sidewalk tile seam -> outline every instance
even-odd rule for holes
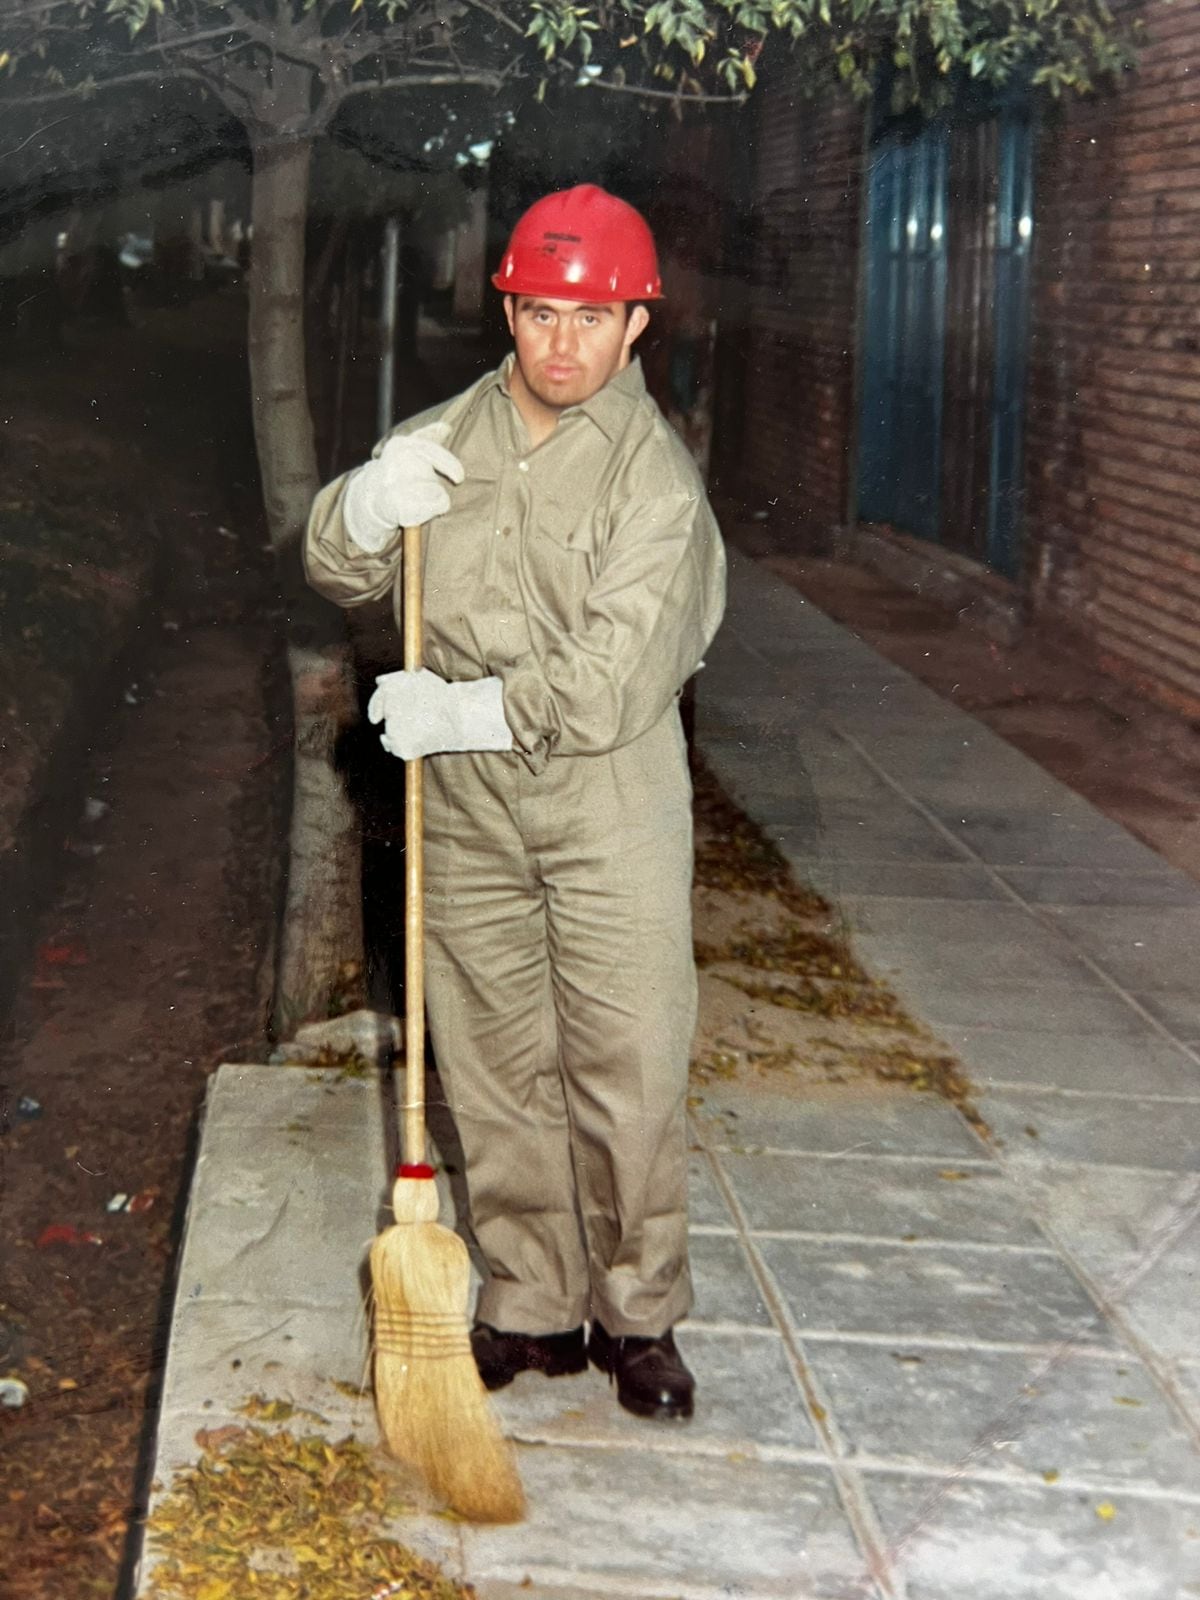
[[[889,1600],[902,1600],[903,1590],[886,1555],[883,1534],[873,1507],[855,1476],[843,1468],[845,1454],[828,1398],[804,1356],[803,1347],[775,1278],[749,1234],[745,1213],[732,1183],[715,1153],[704,1144],[703,1134],[692,1117],[693,1133],[707,1155],[714,1179],[739,1232],[741,1245],[768,1311],[781,1334],[786,1357],[803,1404],[817,1438],[828,1456],[840,1499],[865,1566]]]
[[[1154,1092],[1134,1093],[1111,1090],[1096,1090],[1061,1087],[1057,1085],[988,1077],[985,1092],[1069,1100],[1089,1100],[1137,1104],[1200,1105],[1200,1090],[1195,1094],[1170,1094]]]
[[[833,729],[909,807],[915,810],[946,839],[955,842],[970,861],[982,868],[1010,901],[1021,908],[1041,928],[1053,931],[1075,958],[1089,968],[1105,986],[1145,1021],[1155,1033],[1178,1045],[1184,1042],[1144,1006],[1092,956],[1074,944],[1067,930],[1054,919],[1043,914],[1044,908],[1024,898],[1015,887],[1004,879],[997,868],[958,838],[925,803],[914,796],[865,749],[858,738],[835,724]]]
[[[1079,1175],[1106,1173],[1119,1177],[1142,1178],[1183,1178],[1195,1173],[1194,1167],[1165,1163],[1159,1166],[1130,1167],[1098,1158],[1090,1162],[1057,1160],[1043,1155],[1036,1150],[1023,1150],[1013,1147],[1009,1153],[1014,1182],[1018,1173],[1026,1177],[1062,1176],[1067,1168]]]
[[[689,1313],[685,1323],[677,1324],[712,1334],[727,1332],[741,1336],[751,1334],[780,1337],[778,1331],[775,1327],[765,1327],[761,1324],[739,1323],[725,1319],[707,1320],[702,1314],[698,1315]]]
[[[1186,1185],[1193,1192],[1181,1200],[1177,1199],[1169,1203],[1158,1227],[1131,1268],[1121,1274],[1114,1284],[1092,1284],[1092,1275],[1075,1257],[1069,1246],[1057,1238],[1053,1223],[1039,1214],[1036,1205],[1026,1204],[1026,1211],[1035,1224],[1050,1241],[1092,1298],[1102,1297],[1103,1303],[1119,1305],[1141,1279],[1172,1251],[1180,1239],[1200,1217],[1200,1174],[1183,1174],[1192,1181]],[[1154,1175],[1163,1176],[1155,1168]]]
[[[815,1394],[817,1385],[797,1346],[796,1336],[774,1278],[750,1236],[743,1208],[726,1173],[713,1152],[706,1150],[716,1183],[735,1222],[739,1241],[760,1294],[782,1342],[786,1357],[807,1415],[831,1462],[838,1460],[838,1452],[829,1425],[829,1410]]]
[[[1050,870],[1062,872],[1077,872],[1095,877],[1110,876],[1118,879],[1132,877],[1140,880],[1155,876],[1156,869],[1150,868],[1109,867],[1097,864],[1089,864],[1084,866],[1055,868]],[[1158,871],[1158,875],[1170,881],[1180,876],[1186,876],[1181,869],[1172,867],[1163,857],[1164,866]],[[1014,871],[1035,871],[1040,869],[1021,868],[1007,864],[1000,867],[1001,872]],[[1067,902],[1067,909],[1079,909],[1074,904]]]
[[[1195,1039],[1187,1035],[1183,1029],[1175,1032],[1162,1023],[1158,1023],[1157,1028],[1166,1028],[1167,1040],[1187,1057],[1190,1062],[1200,1067],[1200,1039]]]
[[[1131,1166],[1111,1162],[1097,1161],[1090,1162],[1051,1156],[1032,1149],[1027,1150],[1004,1146],[996,1146],[1010,1181],[1019,1191],[1021,1186],[1017,1172],[1024,1173],[1034,1167],[1064,1176],[1100,1172],[1138,1177],[1163,1178],[1170,1177],[1181,1178],[1195,1175],[1195,1168]],[[1055,1244],[1054,1249],[1061,1251],[1062,1245]]]
[[[863,1574],[859,1581],[864,1583],[871,1580],[888,1600],[906,1600],[907,1588],[904,1574],[893,1560],[888,1539],[870,1496],[864,1479],[853,1464],[843,1459],[834,1463],[833,1474],[841,1502],[860,1548],[865,1551]]]
[[[549,1585],[572,1595],[589,1590],[616,1600],[742,1600],[737,1591],[724,1584],[718,1587],[657,1579],[624,1579],[608,1571],[597,1572],[503,1561],[471,1575],[473,1583],[504,1582],[534,1593],[544,1592]],[[789,1589],[774,1591],[783,1600],[822,1600],[818,1593],[797,1591],[788,1579]],[[773,1591],[757,1588],[740,1592],[748,1600],[767,1600]],[[862,1600],[873,1600],[872,1590],[863,1589]]]
[[[976,1253],[1022,1257],[1027,1256],[1054,1257],[1058,1253],[1052,1245],[1019,1245],[991,1242],[979,1242],[958,1238],[915,1238],[893,1234],[876,1234],[759,1228],[751,1227],[747,1231],[751,1240],[878,1246],[916,1251],[969,1250]]]
[[[1110,1282],[1099,1282],[1058,1235],[1052,1222],[1031,1205],[1027,1205],[1027,1214],[1056,1250],[1058,1255],[1097,1309],[1106,1324],[1142,1362],[1173,1415],[1180,1419],[1192,1443],[1200,1450],[1200,1424],[1176,1391],[1169,1358],[1161,1354],[1130,1316],[1125,1304],[1136,1285],[1169,1255],[1183,1235],[1200,1216],[1200,1192],[1195,1193],[1187,1203],[1173,1205],[1157,1238],[1153,1238],[1132,1267]]]
[[[774,1274],[745,1225],[745,1217],[739,1202],[735,1200],[728,1175],[718,1167],[718,1181],[725,1186],[727,1202],[743,1230],[743,1247],[758,1282],[763,1299],[780,1326],[793,1374],[817,1437],[827,1451],[841,1502],[868,1570],[889,1600],[904,1600],[906,1589],[904,1575],[895,1569],[889,1555],[884,1530],[863,1481],[851,1463],[832,1398],[807,1357],[803,1334],[797,1325]]]
[[[1088,1475],[1074,1475],[1062,1471],[1050,1482],[1041,1473],[1017,1468],[999,1469],[975,1468],[958,1464],[947,1466],[917,1459],[876,1457],[864,1454],[852,1457],[854,1467],[868,1477],[909,1477],[929,1481],[950,1483],[975,1482],[1004,1487],[1032,1487],[1051,1495],[1083,1493],[1200,1508],[1200,1494],[1145,1482]]]
[[[855,1329],[847,1330],[830,1327],[802,1327],[794,1321],[789,1331],[796,1345],[837,1343],[869,1345],[906,1351],[919,1348],[935,1351],[970,1353],[1029,1353],[1055,1359],[1073,1358],[1087,1353],[1088,1347],[1070,1340],[1049,1344],[971,1339],[926,1329],[912,1331],[900,1329],[894,1333],[878,1334]],[[1131,1352],[1128,1341],[1123,1346],[1115,1335],[1113,1343],[1100,1347],[1112,1360],[1139,1361],[1149,1369],[1150,1363],[1139,1350]],[[1107,1330],[1111,1319],[1098,1311],[1096,1320]]]
[[[1100,960],[1076,944],[1069,935],[1069,930],[1044,913],[1047,909],[1014,893],[1016,901],[1039,927],[1054,931],[1061,942],[1079,962],[1089,969],[1104,987],[1143,1020],[1155,1034],[1178,1047],[1186,1049],[1184,1043],[1177,1034],[1138,998],[1136,994],[1109,971]]]
[[[1067,1341],[1050,1342],[989,1340],[927,1331],[882,1333],[865,1330],[844,1330],[806,1327],[800,1336],[806,1344],[842,1343],[901,1350],[925,1349],[950,1353],[984,1353],[1024,1355],[1041,1358],[1082,1359],[1114,1363],[1132,1360],[1130,1352],[1117,1345],[1084,1344]]]
[[[872,1164],[891,1163],[902,1165],[914,1164],[935,1167],[976,1168],[985,1173],[999,1173],[999,1164],[994,1155],[989,1159],[974,1156],[911,1154],[882,1151],[862,1151],[859,1147],[835,1151],[753,1144],[732,1144],[714,1141],[702,1147],[716,1155],[787,1157],[812,1161],[855,1161]]]
[[[896,1236],[874,1236],[855,1234],[829,1235],[784,1231],[746,1229],[745,1242],[752,1246],[757,1241],[811,1244],[851,1244],[874,1250],[899,1251],[934,1254],[947,1253],[975,1256],[1005,1256],[1016,1259],[1055,1260],[1062,1255],[1061,1247],[1051,1240],[1046,1246],[1022,1246],[975,1242],[959,1238],[911,1240]],[[808,1337],[808,1330],[800,1330],[801,1337]],[[1156,1169],[1156,1176],[1164,1175]]]
[[[300,1311],[328,1311],[344,1304],[347,1297],[322,1299],[301,1299],[270,1294],[259,1298],[249,1298],[244,1294],[205,1293],[201,1290],[177,1296],[177,1306],[214,1306],[258,1308],[268,1305],[283,1312]],[[362,1303],[365,1312],[365,1299]]]
[[[677,1325],[685,1331],[690,1328],[712,1335],[726,1334],[741,1337],[750,1335],[768,1340],[777,1341],[781,1339],[780,1331],[774,1326],[765,1327],[760,1324],[747,1324],[714,1318],[710,1320],[690,1313],[687,1318]]]
[[[685,1425],[677,1431],[648,1432],[638,1438],[639,1449],[652,1455],[680,1459],[728,1460],[731,1454],[772,1465],[794,1466],[831,1471],[831,1460],[822,1450],[764,1444],[749,1438],[700,1436],[690,1439]],[[549,1430],[525,1429],[518,1424],[507,1434],[515,1443],[530,1447],[603,1454],[608,1452],[627,1453],[630,1447],[629,1437],[615,1435],[608,1438],[564,1437]]]

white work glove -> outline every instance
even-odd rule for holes
[[[409,435],[396,435],[387,441],[379,456],[356,470],[349,479],[343,501],[343,517],[352,541],[367,553],[378,553],[399,527],[423,524],[449,509],[449,495],[438,474],[456,484],[462,482],[465,471],[457,458],[442,443],[450,431],[448,424],[434,422]]]
[[[380,739],[385,750],[405,761],[437,753],[471,751],[504,751],[513,749],[512,735],[503,715],[502,681],[495,676],[469,682],[449,683],[427,669],[418,672],[398,671],[379,675],[366,713],[371,724],[385,724]]]

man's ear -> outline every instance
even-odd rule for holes
[[[515,301],[513,296],[509,294],[504,296],[503,302],[505,314],[510,332],[515,336]]]
[[[623,342],[625,349],[630,349],[638,337],[644,332],[650,321],[650,317],[645,305],[639,303],[633,306],[629,313]]]

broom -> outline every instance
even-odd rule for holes
[[[374,1303],[374,1390],[381,1432],[388,1452],[416,1468],[439,1498],[468,1521],[500,1523],[520,1521],[526,1509],[514,1451],[503,1435],[472,1355],[468,1330],[469,1258],[465,1244],[452,1230],[438,1224],[439,1203],[433,1168],[425,1162],[424,1045],[423,813],[422,760],[406,763],[405,824],[406,846],[406,1083],[402,1164],[397,1168],[392,1199],[395,1222],[376,1238],[369,1253]],[[405,527],[403,554],[403,665],[415,672],[422,666],[421,527]]]

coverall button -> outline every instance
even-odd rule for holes
[[[517,465],[519,470],[526,472],[530,469],[527,460],[520,460]]]

